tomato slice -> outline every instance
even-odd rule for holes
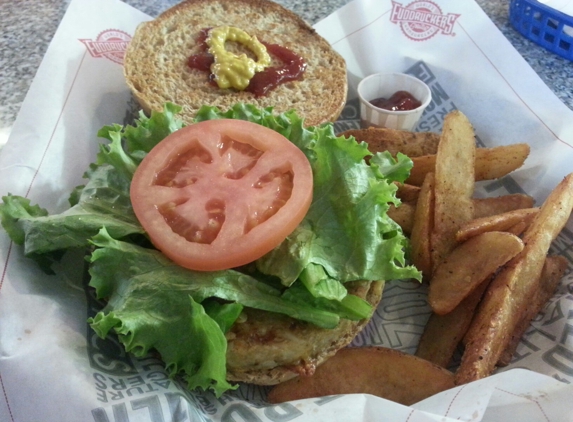
[[[130,195],[135,214],[149,236],[154,246],[179,265],[195,270],[212,271],[236,267],[254,261],[270,251],[284,240],[304,218],[312,200],[313,179],[310,164],[303,152],[282,135],[261,125],[240,120],[220,119],[201,122],[188,126],[171,134],[150,151],[137,168],[132,181]]]

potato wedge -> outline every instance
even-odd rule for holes
[[[431,258],[431,246],[430,242],[433,225],[434,195],[434,173],[429,173],[421,188],[414,215],[414,220],[410,236],[411,244],[411,259],[416,268],[421,271],[424,279],[429,280],[432,274],[433,268]]]
[[[523,194],[509,194],[496,197],[478,198],[473,198],[474,219],[495,215],[518,209],[533,208],[535,201],[531,196]]]
[[[420,191],[420,187],[401,183],[396,183],[398,189],[395,195],[403,202],[407,202],[415,204],[418,199]]]
[[[457,242],[463,242],[474,236],[487,232],[496,231],[500,231],[504,232],[512,229],[519,232],[523,231],[531,222],[540,209],[537,208],[527,208],[525,209],[515,210],[491,216],[474,219],[461,226],[456,235]],[[520,223],[525,223],[517,228],[515,226]]]
[[[510,194],[496,197],[486,198],[474,198],[472,201],[474,212],[473,219],[482,218],[518,209],[527,208],[532,208],[534,203],[533,198],[527,195],[521,194]],[[404,202],[398,207],[391,206],[388,215],[401,226],[405,234],[410,235],[414,222],[415,204],[411,202]]]
[[[524,249],[503,268],[492,282],[482,300],[466,336],[466,347],[459,367],[456,373],[456,384],[464,384],[485,377],[491,374],[517,328],[525,310],[531,303],[540,284],[540,276],[551,243],[566,224],[573,209],[573,173],[571,173],[552,191],[540,209],[538,214],[523,236]]]
[[[427,174],[431,172],[435,172],[436,162],[436,154],[431,154],[433,155],[428,155],[416,157],[410,157],[413,162],[413,166],[410,172],[410,176],[406,179],[405,183],[410,184],[416,186],[421,186]]]
[[[420,358],[392,349],[380,347],[365,347],[363,348],[347,348],[339,350],[336,355],[318,367],[313,376],[300,376],[275,386],[269,391],[268,402],[275,403],[331,395],[361,393],[374,395],[406,405],[410,405],[454,386],[453,381],[453,374],[449,371]]]
[[[473,318],[475,310],[480,300],[492,277],[490,277],[480,285],[457,306],[454,310],[447,314],[443,315],[432,313],[429,318],[419,342],[415,355],[446,368],[449,364],[459,343],[463,340]]]
[[[522,250],[524,246],[522,240],[516,236],[508,233],[497,231],[483,233],[471,238],[454,249],[435,269],[428,292],[428,301],[434,313],[441,315],[447,314],[456,308],[474,289]]]
[[[525,230],[526,230],[530,223],[531,222],[522,221],[512,226],[506,230],[509,233],[513,234],[517,236],[521,236]]]
[[[530,148],[528,144],[523,143],[487,148],[477,148],[475,160],[475,181],[488,180],[494,180],[504,176],[510,173],[523,165],[530,152]],[[412,185],[420,186],[424,179],[426,174],[435,171],[436,155],[427,155],[425,156],[411,157],[414,164],[409,177],[405,182]]]
[[[387,212],[387,215],[398,224],[406,235],[410,235],[413,227],[415,210],[416,206],[410,203],[403,202],[400,206],[389,205],[390,206]]]
[[[436,156],[434,192],[434,222],[431,235],[432,255],[431,260],[434,268],[457,246],[456,233],[461,226],[473,218],[473,210],[472,197],[474,189],[475,136],[473,128],[465,115],[458,111],[454,111],[445,116],[442,135]]]
[[[476,152],[475,175],[476,181],[487,180],[494,180],[504,176],[521,167],[527,158],[530,152],[530,146],[525,143],[518,143],[490,148],[479,148]]]
[[[370,152],[379,152],[388,151],[394,156],[399,152],[412,157],[435,154],[440,140],[440,135],[432,132],[414,132],[385,128],[378,128],[373,127],[365,129],[348,130],[339,134],[342,136],[347,137],[353,136],[359,142],[363,141],[368,143]]]
[[[546,304],[553,295],[568,266],[568,260],[563,256],[550,256],[546,258],[540,278],[540,288],[535,291],[534,297],[530,304],[525,310],[519,321],[519,322],[512,335],[508,345],[504,350],[497,364],[499,366],[505,366],[509,364],[523,335],[529,326],[532,320],[542,311]]]

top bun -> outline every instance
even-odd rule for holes
[[[148,113],[152,110],[162,111],[165,102],[171,102],[184,107],[180,116],[185,123],[191,123],[198,109],[204,105],[216,106],[225,111],[238,102],[254,104],[259,107],[272,107],[277,112],[283,112],[293,109],[304,119],[306,127],[336,120],[345,104],[347,92],[346,68],[344,60],[314,29],[294,13],[273,2],[265,0],[187,0],[167,10],[154,20],[139,25],[125,55],[124,70],[127,83],[143,109]],[[261,41],[286,47],[303,58],[308,63],[302,80],[284,83],[260,97],[248,92],[231,89],[221,89],[209,82],[207,73],[190,68],[187,64],[190,55],[202,53],[197,41],[202,29],[224,25],[238,27]]]

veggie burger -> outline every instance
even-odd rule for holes
[[[240,100],[224,109],[213,105],[199,107],[191,119],[181,106],[164,101],[161,111],[152,106],[149,114],[140,113],[133,125],[103,127],[97,134],[109,142],[102,144],[96,160],[85,173],[86,183],[70,193],[70,209],[54,216],[25,198],[8,194],[0,205],[1,223],[14,242],[24,246],[24,252],[47,272],[67,249],[86,249],[91,286],[107,305],[88,322],[101,338],[115,333],[127,351],[142,357],[152,350],[160,354],[170,375],[183,375],[190,389],[211,389],[218,395],[234,387],[235,380],[270,385],[300,375],[311,375],[316,366],[350,342],[370,318],[381,297],[384,280],[421,277],[417,269],[406,264],[407,240],[400,228],[386,213],[390,205],[398,205],[395,182],[404,182],[413,164],[403,154],[371,153],[366,144],[335,135],[332,123],[308,126],[297,110],[281,111],[257,103],[257,93],[235,95],[239,89],[217,87],[199,70],[208,88]],[[210,27],[212,22],[199,22],[200,27]]]

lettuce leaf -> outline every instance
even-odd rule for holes
[[[99,232],[101,227],[105,227],[117,239],[133,234],[143,234],[144,230],[134,214],[129,197],[129,187],[130,181],[110,165],[93,166],[86,174],[90,181],[82,189],[76,204],[60,214],[48,215],[47,211],[38,212],[36,207],[32,207],[27,199],[12,195],[4,196],[0,209],[0,216],[3,226],[15,242],[24,245],[24,253],[28,256],[50,253],[55,251],[88,246],[90,238]]]
[[[183,122],[176,116],[182,108],[171,103],[166,103],[162,112],[158,112],[152,111],[151,116],[147,117],[141,110],[139,116],[135,123],[135,126],[129,125],[124,128],[118,124],[105,126],[98,132],[98,136],[105,138],[113,142],[114,135],[120,133],[122,138],[125,142],[125,151],[127,155],[138,162],[158,143],[170,134],[183,127]]]
[[[58,215],[51,215],[37,206],[31,206],[28,199],[12,195],[4,196],[0,209],[1,224],[16,243],[24,245],[24,251],[27,256],[34,257],[71,248],[87,247],[90,239],[104,226],[114,238],[122,238],[129,235],[145,233],[132,209],[129,193],[131,178],[136,167],[146,153],[168,135],[184,125],[175,115],[181,108],[172,104],[166,104],[163,113],[153,112],[149,118],[142,113],[134,126],[123,127],[119,125],[104,126],[97,134],[112,142],[108,145],[101,144],[96,163],[93,163],[83,176],[88,180],[87,185],[78,187],[70,195],[71,208]],[[123,142],[128,146],[124,149]]]
[[[90,258],[90,286],[94,287],[98,298],[107,298],[107,306],[88,321],[98,335],[105,338],[110,330],[114,330],[127,351],[143,357],[152,349],[159,351],[171,376],[183,372],[190,388],[212,389],[218,396],[231,387],[226,380],[226,342],[224,333],[239,315],[240,311],[236,304],[282,313],[327,328],[335,328],[339,321],[339,313],[348,312],[345,308],[325,300],[312,307],[303,299],[281,298],[281,291],[240,272],[232,270],[213,272],[197,272],[186,269],[175,264],[158,251],[113,239],[103,228],[90,242],[96,247]],[[227,314],[223,315],[222,305],[208,304],[207,309],[214,318],[210,317],[200,303],[212,297],[234,302],[225,309]],[[367,307],[362,314],[349,314],[354,320],[369,316],[371,310]]]
[[[136,309],[147,310],[152,313],[163,312],[161,308],[170,306],[177,301],[176,297],[183,292],[191,296],[199,303],[211,297],[237,302],[241,305],[284,314],[326,328],[333,328],[339,323],[339,316],[317,306],[313,308],[285,300],[281,297],[282,291],[237,270],[227,270],[212,272],[193,271],[179,266],[156,250],[113,239],[104,227],[90,242],[98,248],[91,254],[90,285],[95,288],[98,298],[107,298],[108,304],[103,311],[120,308],[126,301],[140,300],[142,288],[151,302],[142,302]],[[322,308],[332,306],[325,304]]]

